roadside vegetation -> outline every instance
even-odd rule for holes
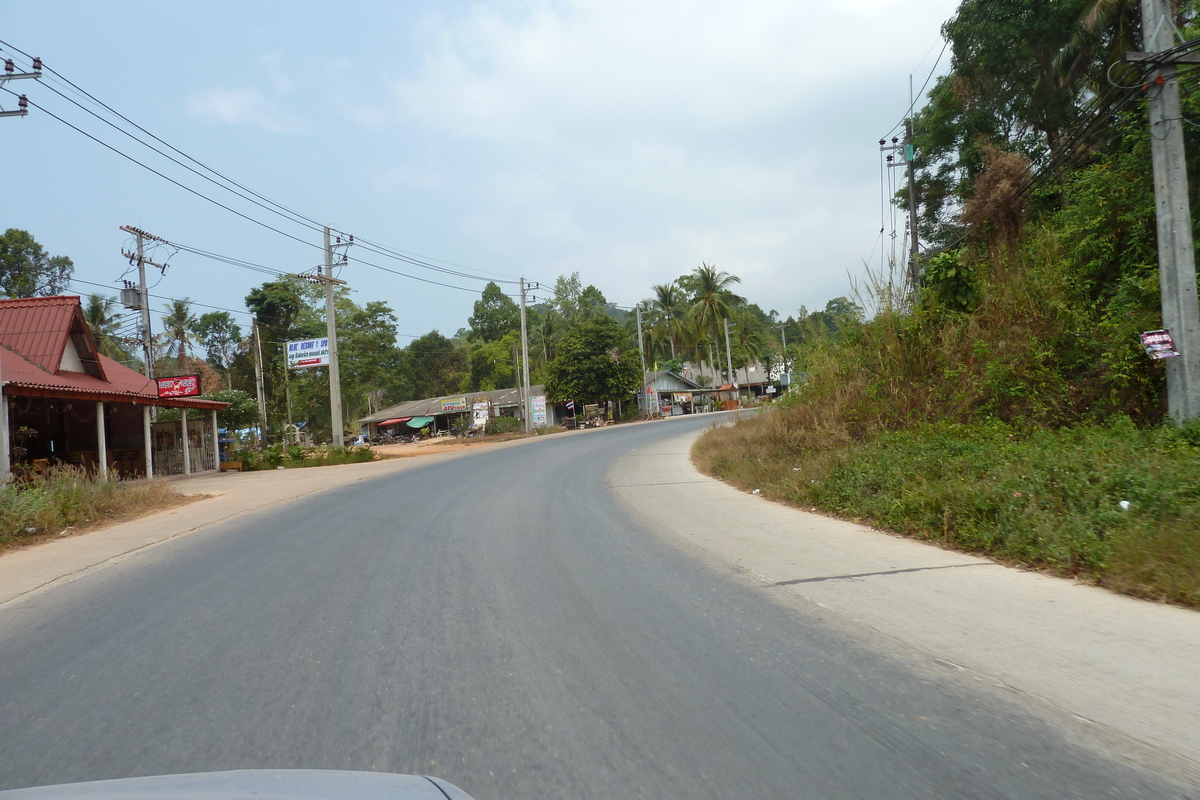
[[[240,462],[244,471],[325,466],[367,462],[377,459],[368,445],[339,448],[330,446],[308,447],[277,443],[261,451],[246,449],[233,452],[232,460]]]
[[[102,480],[78,467],[55,467],[43,476],[32,476],[0,488],[0,551],[75,532],[88,526],[131,518],[190,502],[198,498],[181,495],[165,481],[134,481]]]
[[[791,356],[800,381],[776,408],[702,437],[693,454],[703,470],[772,498],[866,521],[911,536],[1086,580],[1134,595],[1200,607],[1200,423],[1176,427],[1166,417],[1165,369],[1141,349],[1137,333],[1161,327],[1154,200],[1143,73],[1115,56],[1141,40],[1137,5],[1079,0],[1025,3],[964,0],[946,28],[953,70],[937,84],[915,120],[922,242],[929,250],[918,259],[919,290],[882,270],[860,288],[857,298],[870,314],[843,316],[836,331],[813,329]],[[1200,84],[1187,72],[1180,83],[1187,120],[1200,114]],[[1188,41],[1197,38],[1196,3],[1180,3],[1175,21]],[[1189,141],[1189,182],[1200,186],[1200,142]]]

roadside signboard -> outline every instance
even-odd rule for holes
[[[315,339],[286,342],[287,364],[288,369],[308,368],[329,365],[329,340],[325,337]]]
[[[1140,334],[1141,342],[1145,351],[1151,358],[1160,359],[1179,356],[1180,354],[1168,330],[1155,330],[1146,332]]]
[[[182,376],[164,377],[156,379],[158,397],[163,398],[197,396],[201,394],[200,380],[199,375],[184,375]]]
[[[445,398],[440,401],[441,413],[464,412],[468,410],[468,404],[466,396],[452,398]]]
[[[532,406],[532,419],[534,427],[544,427],[547,425],[546,402],[545,396],[539,395],[531,396]]]
[[[473,412],[472,417],[472,428],[480,428],[485,427],[490,418],[490,404],[485,400],[480,402],[475,402],[472,407]]]

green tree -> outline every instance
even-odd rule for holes
[[[489,282],[482,292],[481,299],[475,302],[472,315],[468,319],[473,338],[483,342],[493,342],[499,340],[512,331],[520,329],[520,310],[517,304],[503,292],[495,282]]]
[[[636,346],[631,344],[627,334],[616,321],[606,316],[595,316],[578,324],[564,335],[558,346],[558,355],[547,367],[546,396],[550,402],[563,402],[571,399],[586,403],[628,399],[638,390],[641,383],[640,361]]]
[[[197,337],[193,331],[197,321],[196,317],[191,311],[191,301],[187,298],[180,300],[172,300],[166,307],[168,313],[161,318],[164,326],[164,346],[173,349],[177,348],[177,369],[181,374],[187,370],[187,351],[191,349],[193,343]]]
[[[123,362],[130,361],[132,357],[122,346],[118,340],[121,323],[120,314],[116,312],[116,299],[95,293],[91,293],[83,307],[84,318],[90,330],[94,342],[99,352],[117,361]]]
[[[414,393],[420,398],[436,397],[454,393],[460,389],[465,366],[464,352],[452,342],[435,330],[410,343],[406,349],[412,376]]]
[[[41,245],[26,231],[10,228],[0,238],[0,288],[7,297],[13,298],[56,295],[66,291],[73,272],[73,264],[70,258],[63,256],[49,256]]]
[[[192,331],[199,339],[205,349],[206,359],[218,372],[225,376],[228,382],[231,378],[230,369],[239,351],[243,339],[240,328],[229,313],[224,311],[214,311],[200,315],[192,327]]]

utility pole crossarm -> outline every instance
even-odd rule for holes
[[[0,74],[0,87],[10,80],[29,79],[40,79],[42,75],[42,63],[40,58],[33,58],[33,72],[16,72],[15,64],[12,59],[6,59],[4,63],[4,72]],[[28,115],[28,101],[25,95],[19,95],[18,100],[18,110],[12,111],[0,111],[0,117],[22,117]]]

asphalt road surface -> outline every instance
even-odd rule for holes
[[[482,800],[530,798],[1108,798],[1188,796],[1178,785],[1083,745],[1003,698],[890,652],[860,632],[780,604],[732,570],[716,569],[625,515],[607,487],[606,472],[621,454],[709,419],[609,429],[485,452],[343,487],[148,549],[102,570],[0,609],[0,788],[143,775],[248,768],[319,768],[424,773],[447,778]]]

